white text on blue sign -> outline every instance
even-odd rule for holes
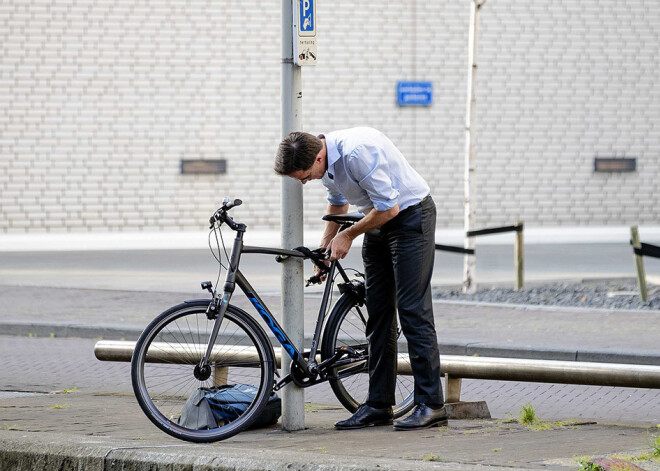
[[[397,83],[397,102],[399,106],[429,106],[432,104],[433,90],[432,82],[405,82],[401,81]]]

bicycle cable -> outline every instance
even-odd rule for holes
[[[219,264],[218,272],[218,276],[214,286],[213,295],[214,299],[217,293],[217,289],[221,276],[223,267],[227,271],[227,267],[222,263],[222,260],[220,254],[220,242],[218,239],[217,232],[220,231],[221,232],[218,226],[214,224],[214,225],[208,236],[208,240],[209,248],[213,256]],[[218,254],[217,256],[212,246],[211,241],[211,233],[213,233],[215,237],[216,241],[216,245],[218,250]],[[224,239],[223,244],[224,246]],[[222,232],[221,235],[222,238]]]
[[[231,270],[235,270],[238,267],[231,267],[231,261],[229,255],[227,254],[226,245],[224,241],[223,235],[221,230],[219,230],[221,239],[222,241],[223,250],[225,254],[227,260],[227,264],[233,269]],[[227,269],[229,268],[225,267],[226,270],[229,270]],[[218,245],[218,249],[219,251],[219,247]]]
[[[344,268],[344,272],[351,271],[355,273],[355,276],[359,277],[364,278],[364,274],[357,270],[358,269],[350,268]]]

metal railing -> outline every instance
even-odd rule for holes
[[[475,230],[466,232],[467,238],[510,232],[515,232],[516,236],[514,244],[514,260],[516,276],[514,290],[520,290],[524,285],[524,255],[523,234],[524,224],[521,220],[512,225]],[[477,251],[473,248],[469,248],[439,244],[435,243],[436,250],[475,256]]]
[[[446,399],[448,403],[460,402],[461,379],[465,378],[476,379],[575,384],[660,389],[660,365],[648,365],[523,359],[448,355],[441,355],[441,372],[446,375]],[[101,361],[130,361],[136,342],[128,341],[98,341],[95,347],[95,356]],[[147,361],[156,362],[172,362],[186,364],[196,363],[195,357],[189,354],[198,350],[200,359],[206,346],[201,345],[187,345],[185,349],[164,345],[157,354],[147,356]],[[412,375],[408,354],[400,353],[398,357],[398,373],[405,375]],[[214,361],[222,361],[223,355],[236,359],[236,351],[221,347],[213,350]],[[256,350],[246,347],[231,347],[240,351],[246,361],[256,360]],[[278,367],[281,362],[281,348],[274,348]],[[226,374],[226,372],[216,372],[216,376]]]

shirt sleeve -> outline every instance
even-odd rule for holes
[[[327,199],[330,205],[343,206],[349,203],[343,195],[337,188],[333,181],[328,178],[327,173],[322,179],[322,184],[326,187],[327,191]]]
[[[374,146],[358,146],[351,154],[348,163],[348,165],[351,176],[368,195],[376,211],[385,211],[394,207],[398,202],[399,192],[393,185],[391,177],[389,165],[382,149]]]

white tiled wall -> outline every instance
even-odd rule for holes
[[[272,161],[280,137],[280,1],[272,0],[173,1],[169,0],[20,1],[4,0],[0,5],[0,233],[147,230],[200,230],[223,196],[240,197],[246,202],[237,215],[253,229],[278,229],[280,178],[272,172]],[[657,224],[660,217],[660,127],[660,66],[658,62],[660,3],[648,0],[628,0],[528,2],[491,0],[482,8],[478,49],[477,116],[477,226],[508,224],[519,218],[532,225]],[[438,227],[462,227],[463,174],[469,1],[465,0],[375,0],[367,2],[318,0],[319,66],[303,68],[303,129],[317,133],[361,124],[376,127],[388,134],[428,180],[438,207]],[[398,80],[433,81],[435,102],[428,108],[398,108],[394,90]],[[180,175],[180,159],[227,159],[228,174],[212,176]],[[638,172],[623,174],[594,174],[593,159],[597,156],[637,157]],[[305,222],[314,229],[325,205],[322,187],[313,183],[305,187]]]

